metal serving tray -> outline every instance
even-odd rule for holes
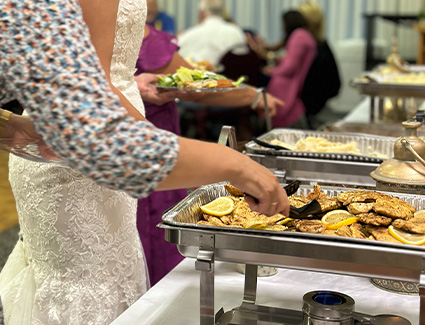
[[[256,285],[256,266],[262,265],[358,276],[405,281],[419,283],[419,292],[421,300],[421,324],[425,324],[425,247],[376,241],[371,240],[284,231],[283,232],[248,229],[228,228],[194,224],[201,218],[200,206],[222,195],[229,195],[221,182],[199,188],[163,215],[163,222],[158,226],[165,229],[165,238],[168,242],[176,244],[182,256],[196,258],[195,268],[201,272],[200,283],[200,296],[201,324],[217,324],[216,319],[220,319],[221,315],[214,315],[214,260],[247,264],[247,271],[245,281],[244,304],[250,300],[249,309],[255,308],[257,315],[260,307],[262,316],[266,315],[269,320],[273,319],[272,314],[276,315],[280,311],[255,305]],[[419,195],[388,193],[406,201],[419,210],[425,208],[425,197]],[[331,196],[349,190],[335,187],[321,187],[324,192]],[[302,186],[297,194],[307,194],[313,187]],[[230,324],[248,324],[243,322]],[[275,325],[280,322],[270,322]]]
[[[374,135],[354,133],[339,133],[315,131],[310,131],[291,129],[280,129],[278,128],[261,135],[258,139],[265,142],[269,142],[273,140],[278,140],[293,146],[301,139],[309,137],[321,137],[332,142],[348,143],[352,142],[356,142],[361,155],[341,153],[307,152],[301,151],[277,150],[263,147],[257,144],[253,141],[248,142],[245,147],[247,153],[289,157],[317,159],[324,159],[344,161],[370,163],[382,163],[385,159],[373,156],[374,151],[392,158],[393,152],[394,138]]]
[[[363,79],[355,79],[350,82],[350,85],[355,88],[356,88],[359,93],[364,95],[380,97],[404,97],[425,98],[425,85],[403,84],[380,83],[371,81],[369,82],[363,81]]]
[[[271,231],[256,229],[235,228],[214,226],[202,225],[196,223],[202,219],[202,212],[199,207],[221,196],[226,196],[231,194],[227,191],[224,186],[227,182],[223,182],[200,187],[163,215],[162,219],[165,224],[181,227],[189,227],[197,229],[206,229],[214,231],[222,231],[265,236],[279,236],[295,238],[305,238],[320,239],[324,237],[333,241],[338,241],[350,243],[361,243],[366,245],[392,247],[402,247],[406,249],[411,249],[425,252],[425,247],[421,246],[416,246],[378,241],[360,239],[344,237],[329,236],[318,234],[314,234],[298,232],[280,231]],[[425,196],[411,194],[377,191],[384,193],[400,198],[414,207],[418,210],[425,209]],[[353,189],[334,187],[321,187],[322,192],[331,197],[334,197],[341,193],[346,192]],[[312,190],[312,186],[305,185],[301,185],[296,194],[305,196]]]

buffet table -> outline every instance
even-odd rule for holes
[[[377,288],[366,278],[330,274],[286,269],[278,269],[278,273],[274,276],[258,278],[257,304],[289,309],[302,310],[302,298],[305,293],[316,290],[328,290],[340,292],[350,296],[355,300],[355,311],[370,314],[395,314],[405,317],[414,325],[419,325],[419,297],[391,293]],[[173,270],[111,324],[116,325],[145,324],[166,325],[170,324],[183,325],[199,324],[200,315],[199,306],[199,294],[200,272],[195,270],[195,260],[186,258]],[[238,272],[236,264],[221,262],[215,262],[215,309],[216,313],[222,306],[225,312],[240,305],[243,299],[244,275]]]

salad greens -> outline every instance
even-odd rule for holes
[[[189,82],[211,80],[228,79],[224,76],[210,71],[197,70],[193,70],[185,67],[181,67],[173,74],[167,74],[163,76],[159,76],[156,83],[160,86],[173,87],[183,87],[183,83],[189,81]],[[244,77],[240,77],[237,81],[232,84],[236,87],[239,86],[245,79]]]

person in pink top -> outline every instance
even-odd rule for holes
[[[302,125],[301,121],[304,117],[305,113],[305,108],[301,98],[304,81],[311,65],[317,53],[317,43],[312,35],[307,29],[307,23],[301,13],[292,10],[287,12],[283,16],[283,21],[285,32],[285,37],[284,41],[286,53],[271,72],[271,79],[267,87],[267,91],[284,102],[285,106],[279,106],[275,115],[272,119],[273,128],[296,126]]]

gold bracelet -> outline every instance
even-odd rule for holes
[[[0,114],[0,137],[3,137],[3,134],[8,123],[11,115],[12,115],[12,112],[2,109],[1,113]]]

